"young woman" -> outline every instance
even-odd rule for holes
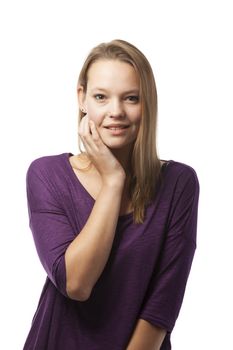
[[[171,349],[170,337],[180,310],[195,250],[199,189],[199,183],[195,170],[189,165],[172,160],[163,161],[158,158],[156,146],[157,100],[156,87],[152,70],[145,56],[134,45],[122,40],[97,45],[89,54],[80,73],[77,90],[80,109],[79,120],[79,135],[85,149],[75,155],[68,153],[41,157],[30,164],[27,174],[27,193],[30,224],[38,254],[47,274],[46,280],[25,346],[23,350],[148,350]]]

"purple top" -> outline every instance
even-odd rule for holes
[[[134,330],[137,320],[141,318],[156,326],[164,327],[167,331],[161,350],[171,350],[170,336],[180,309],[196,246],[196,236],[199,189],[199,183],[195,170],[188,165],[171,160],[163,164],[161,172],[162,176],[155,199],[147,208],[144,224],[134,224],[132,213],[119,216],[113,246],[107,263],[88,300],[83,302],[70,299],[66,292],[66,276],[64,255],[67,248],[86,223],[95,201],[80,182],[72,169],[69,158],[72,152],[38,158],[31,163],[27,172],[27,192],[30,226],[40,260],[47,274],[46,280],[31,327],[23,350],[125,350]]]

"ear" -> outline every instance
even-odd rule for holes
[[[77,89],[78,99],[79,106],[82,111],[83,109],[86,110],[86,95],[84,89],[85,88],[81,85],[79,85]]]

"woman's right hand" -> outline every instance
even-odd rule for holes
[[[90,160],[98,171],[102,178],[103,184],[117,184],[121,185],[124,183],[126,176],[125,172],[122,166],[118,160],[114,156],[111,151],[104,143],[99,134],[94,122],[86,115],[82,119],[80,123],[79,132],[78,132]]]

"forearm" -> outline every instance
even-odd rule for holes
[[[166,334],[165,330],[158,327],[153,326],[153,325],[145,320],[141,319],[139,319],[136,326],[132,336],[126,350],[159,350]]]
[[[86,300],[89,296],[93,287],[103,271],[109,257],[114,239],[116,227],[120,209],[123,186],[120,181],[118,184],[107,184],[103,185],[97,197],[91,213],[83,229],[69,246],[65,254],[67,285],[67,293],[71,298],[79,300]]]

